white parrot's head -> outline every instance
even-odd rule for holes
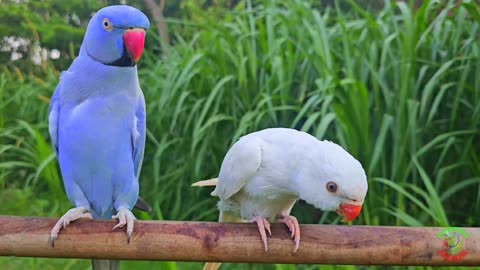
[[[320,141],[319,151],[315,151],[314,161],[306,163],[308,167],[304,169],[303,178],[299,194],[300,198],[320,209],[327,211],[335,211],[343,217],[343,221],[352,221],[360,214],[362,207],[368,188],[367,178],[364,170],[360,162],[340,146],[330,141]]]

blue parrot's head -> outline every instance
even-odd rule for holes
[[[101,9],[93,16],[88,25],[83,44],[85,52],[94,60],[106,65],[127,67],[135,66],[140,58],[143,51],[145,39],[145,34],[150,25],[148,18],[138,9],[125,5],[115,5],[106,7]]]

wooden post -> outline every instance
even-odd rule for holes
[[[124,228],[112,231],[115,221],[78,220],[70,224],[66,230],[61,230],[54,249],[49,242],[49,234],[57,219],[49,218],[0,216],[0,256],[7,256],[117,259],[134,260],[198,261],[270,263],[335,264],[370,265],[451,265],[480,266],[480,228],[462,228],[463,248],[460,249],[465,256],[461,259],[451,256],[446,259],[441,256],[449,253],[441,238],[448,234],[445,228],[432,228],[349,226],[301,225],[301,233],[302,237],[299,252],[292,253],[294,245],[285,226],[281,224],[272,224],[272,237],[268,237],[269,252],[264,252],[255,224],[244,224],[195,222],[137,221],[130,244],[128,244]]]

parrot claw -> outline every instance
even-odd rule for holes
[[[135,217],[131,211],[124,207],[120,207],[117,214],[111,217],[114,219],[119,219],[119,223],[113,227],[112,231],[113,230],[124,227],[126,224],[127,226],[127,244],[129,244],[131,239],[131,236],[133,232],[134,224]]]
[[[50,238],[51,246],[55,248],[55,241],[57,238],[58,234],[62,227],[65,231],[70,223],[71,222],[81,218],[86,218],[91,219],[93,218],[86,207],[77,207],[68,210],[57,222],[51,231]]]
[[[295,247],[293,253],[294,251],[294,253],[298,251],[300,242],[300,239],[296,239],[294,240],[295,242]]]
[[[50,238],[50,243],[53,249],[54,247],[55,249],[55,243],[56,237],[52,236]]]
[[[291,233],[291,238],[293,238],[295,243],[294,253],[299,250],[300,238],[300,229],[298,221],[294,216],[288,215],[282,215],[281,219],[279,219],[280,222],[286,224],[286,225]]]
[[[266,231],[269,233],[269,236],[273,235],[271,233],[270,223],[266,222],[268,223],[264,223]]]
[[[264,249],[266,253],[268,251],[267,240],[266,231],[267,231],[271,237],[271,235],[270,222],[269,224],[268,220],[263,217],[258,216],[249,220],[249,222],[254,222],[257,224],[261,238],[262,241],[264,245]]]

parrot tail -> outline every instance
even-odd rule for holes
[[[240,218],[239,217],[228,212],[220,211],[219,218],[219,222],[246,222],[244,219]],[[219,269],[222,263],[214,262],[205,263],[203,270],[215,270]],[[211,180],[207,180],[205,181],[209,181]]]
[[[92,266],[93,270],[119,270],[120,268],[120,261],[118,260],[105,260],[93,259],[92,262]]]
[[[199,181],[192,184],[191,186],[203,187],[210,186],[216,186],[218,183],[218,178],[211,178],[213,179]]]
[[[216,270],[220,268],[221,264],[222,263],[206,263],[203,268],[203,270]]]
[[[152,211],[152,206],[146,201],[143,198],[139,197],[134,207],[142,211],[149,213]]]
[[[222,211],[220,211],[219,218],[219,222],[244,222],[246,221],[230,213]],[[191,186],[200,187],[217,186],[218,182],[218,178],[214,178],[212,179],[199,181],[192,184]],[[214,262],[208,262],[210,263],[205,263],[203,270],[215,270],[219,269],[222,263]]]

